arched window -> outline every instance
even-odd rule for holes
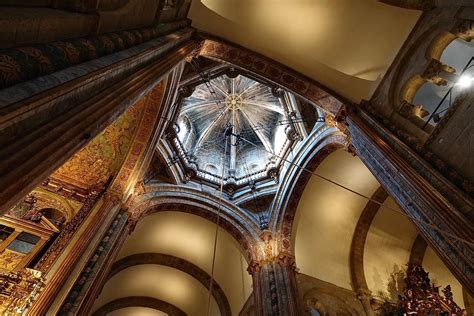
[[[40,213],[46,218],[54,225],[59,228],[63,225],[62,224],[66,221],[66,218],[64,214],[60,211],[56,209],[52,208],[47,208],[40,210]]]
[[[454,68],[455,72],[451,73],[442,72],[440,75],[446,84],[435,84],[431,82],[426,82],[417,92],[412,102],[414,105],[421,104],[429,114],[423,118],[426,122],[425,127],[429,124],[436,125],[445,114],[450,106],[453,105],[457,96],[468,88],[472,88],[474,77],[474,42],[468,42],[462,39],[457,38],[448,45],[441,56],[440,61],[442,64]]]

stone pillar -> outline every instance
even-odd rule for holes
[[[116,53],[102,58],[94,64],[94,60],[85,65],[81,64],[74,67],[65,77],[77,75],[74,79],[67,81],[58,74],[42,79],[50,84],[63,80],[62,83],[44,91],[33,91],[37,94],[12,104],[0,105],[0,161],[0,207],[5,212],[86,144],[137,101],[152,89],[197,47],[197,43],[190,39],[192,31],[186,30],[166,37],[148,42],[144,46],[125,52]],[[11,86],[12,97],[23,90]]]
[[[262,253],[256,255],[259,259],[251,262],[248,269],[249,273],[252,275],[255,312],[257,316],[271,316],[279,315],[283,316],[300,315],[298,305],[298,300],[296,278],[295,263],[294,256],[285,252],[281,252],[275,255],[278,250],[278,240],[275,240],[270,232],[264,231],[261,236],[262,240],[256,248]]]
[[[385,189],[397,202],[417,227],[423,237],[437,253],[450,270],[457,278],[470,292],[474,292],[474,267],[472,259],[474,255],[474,248],[472,244],[472,223],[468,218],[473,209],[472,200],[438,173],[425,161],[411,149],[360,108],[349,112],[346,119],[352,142],[358,155]]]

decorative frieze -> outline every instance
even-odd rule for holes
[[[120,51],[156,38],[172,32],[190,25],[190,20],[183,20],[175,22],[161,24],[151,27],[104,34],[94,37],[89,37],[60,41],[52,43],[3,50],[0,54],[0,88],[5,88],[12,85],[58,71],[62,69]]]

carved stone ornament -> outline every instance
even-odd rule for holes
[[[430,113],[429,112],[423,109],[422,105],[414,105],[410,103],[405,100],[404,99],[401,103],[400,110],[400,115],[407,118],[413,116],[418,116],[422,118],[428,115]]]
[[[447,85],[447,80],[443,78],[440,76],[443,72],[446,73],[454,73],[455,69],[447,65],[442,63],[439,60],[432,58],[422,75],[423,78],[435,84],[440,86],[444,86]]]
[[[23,314],[29,307],[43,287],[44,283],[43,273],[39,271],[31,269],[25,269],[17,272],[0,272],[0,314],[6,316]]]
[[[474,22],[471,20],[462,20],[453,28],[454,29],[450,32],[456,35],[456,36],[465,40],[466,41],[471,41],[474,36]]]

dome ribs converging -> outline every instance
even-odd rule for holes
[[[295,113],[299,113],[295,99],[290,93],[235,72],[224,72],[213,77],[202,76],[203,80],[197,82],[187,90],[189,94],[180,99],[181,105],[176,124],[177,138],[174,144],[182,162],[189,180],[195,177],[218,185],[223,179],[226,185],[237,189],[258,181],[275,180],[279,170],[284,164],[284,159],[278,155],[286,156],[292,144],[298,141],[294,136],[298,122],[294,121]]]

